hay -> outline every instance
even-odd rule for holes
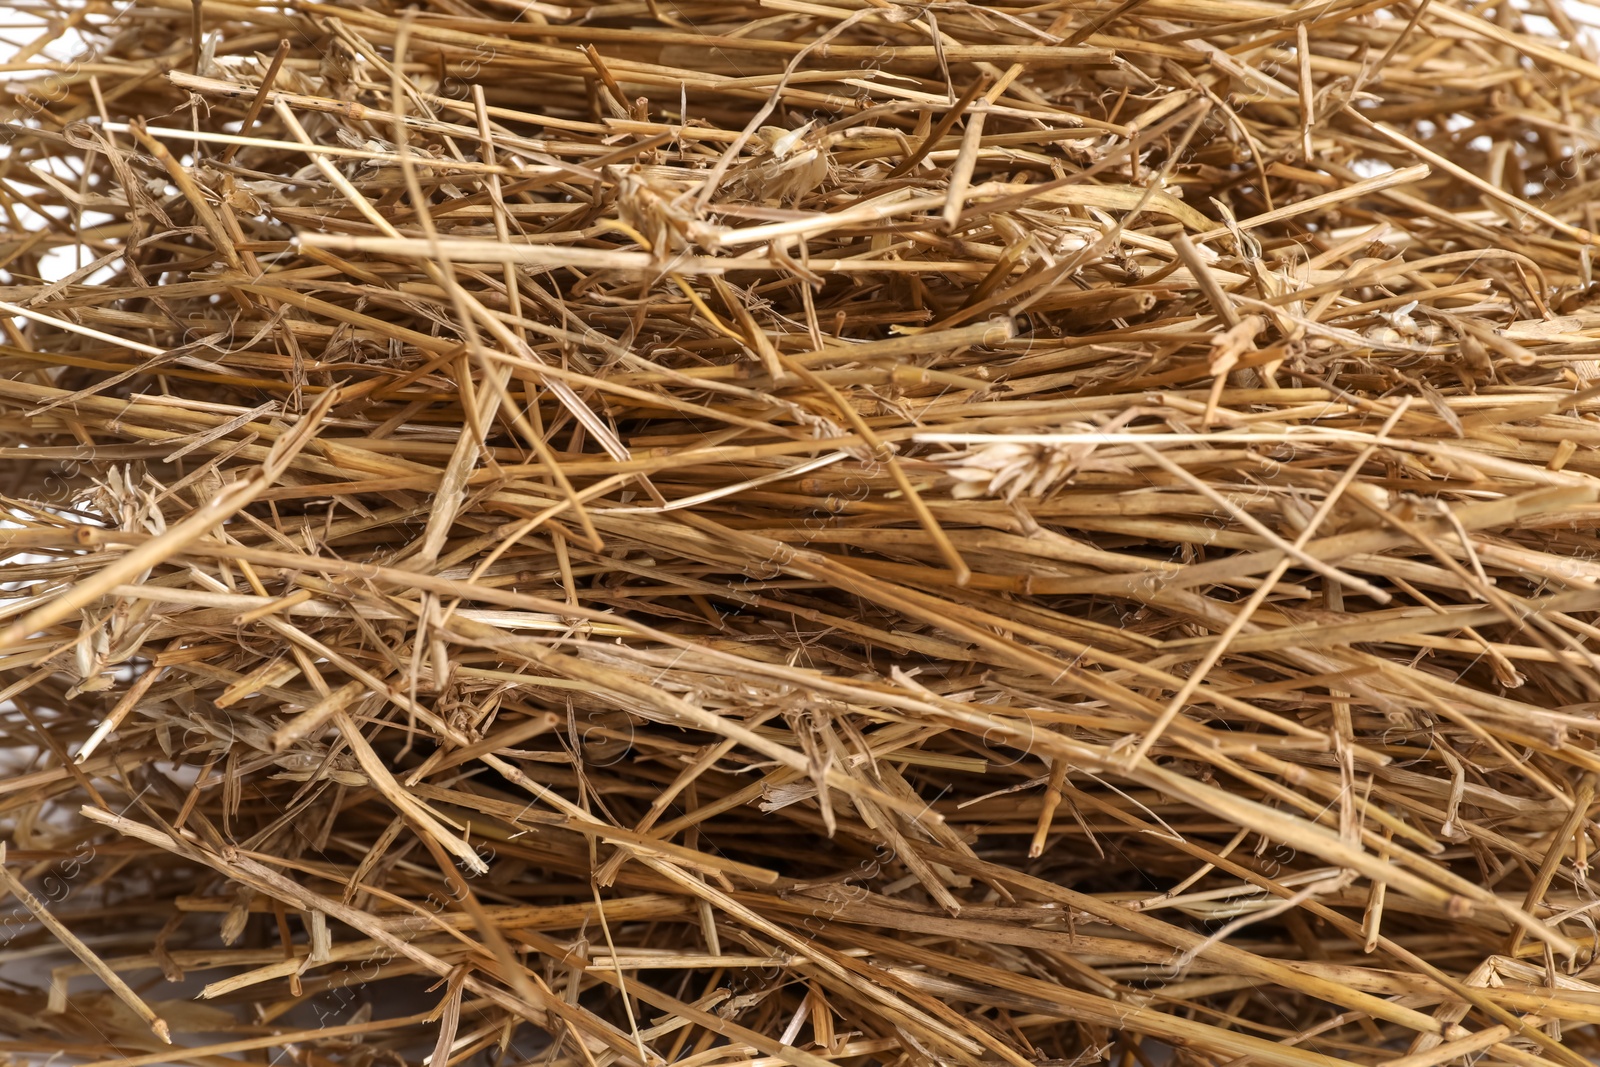
[[[26,6],[4,162],[0,414],[7,514],[0,665],[6,743],[2,1053],[110,1064],[685,1065],[1206,1064],[1582,1064],[1594,1050],[1597,803],[1600,333],[1591,258],[1600,66],[1557,3],[1180,0],[992,5],[836,0],[262,4],[143,0]]]

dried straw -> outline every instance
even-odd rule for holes
[[[1592,270],[1600,61],[1557,0],[888,2],[884,0],[365,0],[361,3],[59,0],[11,5],[16,109],[4,129],[0,378],[6,599],[0,601],[4,746],[0,1054],[91,1063],[639,1067],[1256,1064],[1580,1065],[1600,1047],[1595,887],[1588,880],[1600,778],[1600,315]]]

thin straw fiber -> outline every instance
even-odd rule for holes
[[[18,0],[0,13],[8,54],[0,201],[0,1063],[270,1067],[1317,1067],[1323,1065],[1582,1067],[1600,1052],[1600,900],[1589,859],[1600,846],[1600,293],[1594,275],[1600,63],[1583,8],[1556,0],[592,0],[203,0]]]

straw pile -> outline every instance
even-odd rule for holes
[[[1598,847],[1600,315],[1591,264],[1600,66],[1557,3],[1196,0],[904,4],[875,0],[370,0],[354,3],[93,2],[22,6],[5,155],[0,426],[6,512],[0,662],[4,739],[0,1054],[110,1064],[521,1065],[1119,1064],[1584,1064],[1600,1009],[1591,849]]]

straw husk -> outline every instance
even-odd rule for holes
[[[1600,614],[1600,325],[1591,260],[1600,63],[1558,0],[1264,3],[1253,0],[903,4],[874,0],[252,3],[22,4],[0,199],[10,225],[0,266],[4,745],[0,1053],[99,1064],[766,1065],[1317,1064],[1585,1064],[1600,1014],[1594,906]]]

